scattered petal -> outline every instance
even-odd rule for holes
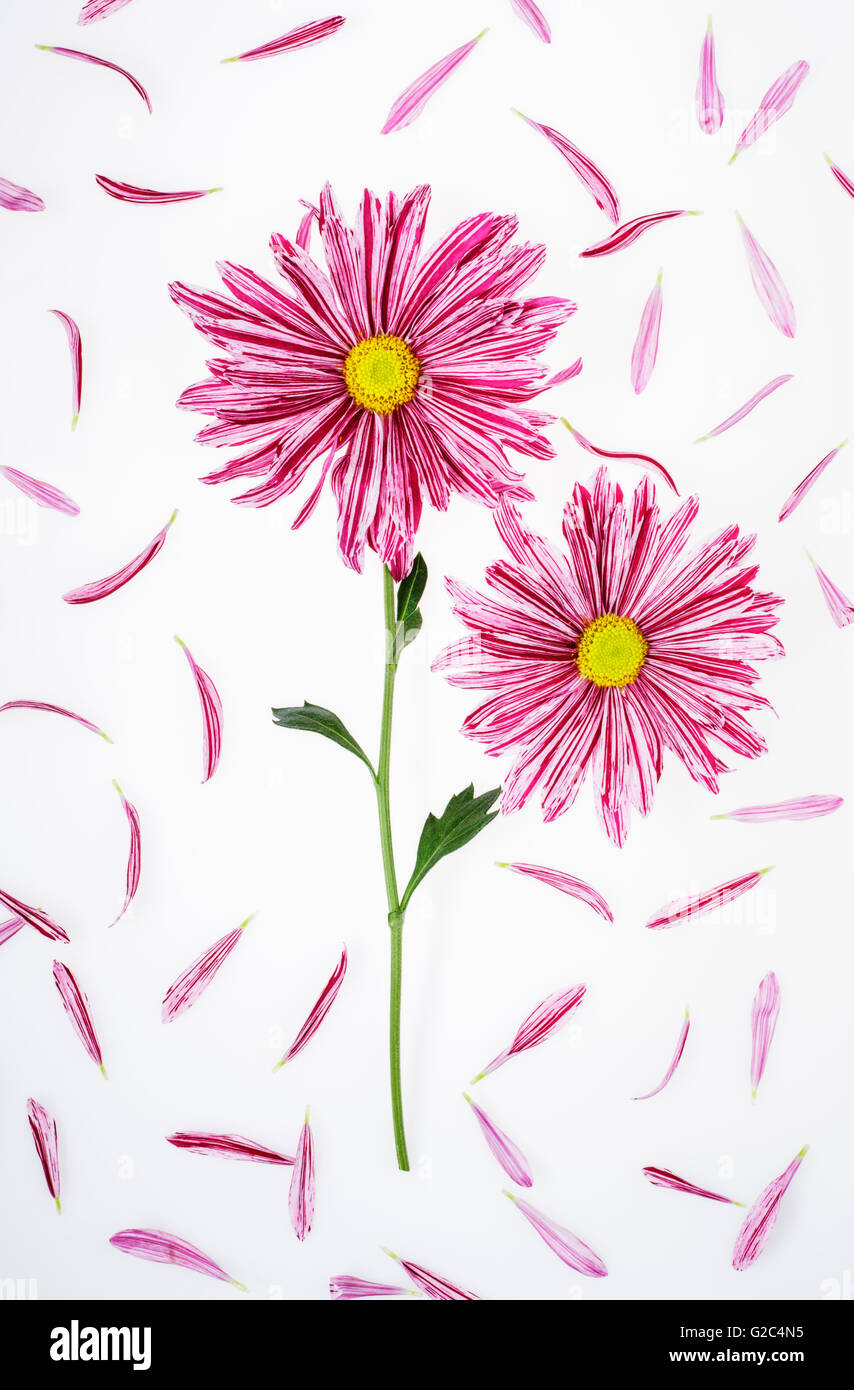
[[[387,134],[409,126],[420,116],[432,95],[473,50],[486,33],[485,28],[476,38],[445,56],[414,80],[394,102],[380,133]]]
[[[77,503],[61,490],[46,482],[30,476],[11,467],[0,465],[0,474],[38,505],[44,508],[61,512],[66,515],[75,516],[79,514],[80,509]]]
[[[73,412],[71,426],[72,430],[76,429],[80,413],[82,392],[82,347],[80,331],[75,321],[63,311],[55,309],[49,311],[61,322],[65,330],[71,359],[72,375]]]
[[[230,1276],[218,1265],[195,1246],[175,1235],[159,1230],[131,1228],[116,1233],[110,1237],[110,1244],[121,1251],[152,1262],[176,1265],[234,1285],[242,1290],[246,1287]]]
[[[635,394],[640,394],[647,386],[657,359],[662,307],[662,273],[660,270],[655,284],[644,306],[636,339],[634,344],[631,361],[631,379]]]
[[[603,1260],[584,1242],[571,1232],[514,1194],[505,1191],[505,1195],[514,1203],[552,1251],[569,1267],[584,1275],[595,1278],[607,1276],[608,1270]]]
[[[385,1253],[400,1264],[416,1287],[430,1298],[437,1301],[480,1301],[479,1296],[450,1282],[443,1277],[419,1265],[403,1259],[387,1248],[383,1247]]]
[[[771,867],[745,874],[697,895],[670,903],[646,922],[645,926],[649,929],[657,930],[670,927],[676,923],[690,919],[695,920],[705,914],[738,898],[756,886],[764,875],[771,871]]]
[[[95,178],[98,185],[113,198],[124,202],[153,205],[174,203],[197,199],[221,191],[221,187],[214,187],[196,190],[172,191],[160,191],[121,182],[97,173]]]
[[[700,1187],[666,1169],[649,1166],[642,1169],[643,1173],[649,1182],[658,1186],[705,1198],[716,1202],[740,1206],[745,1205],[732,1198]]]
[[[167,523],[143,551],[119,570],[103,579],[90,582],[75,590],[70,591],[63,595],[64,601],[71,604],[84,604],[100,600],[117,591],[144,569],[159,552],[177,515],[177,508]]]
[[[87,1053],[106,1077],[100,1046],[91,1016],[88,1000],[71,971],[61,961],[53,960],[53,978],[66,1012]]]
[[[607,921],[613,923],[613,914],[607,902],[601,894],[584,881],[564,872],[541,866],[524,863],[506,863],[498,862],[498,866],[535,879],[586,904]]]
[[[379,1283],[354,1276],[341,1275],[332,1277],[329,1283],[330,1295],[333,1300],[351,1300],[369,1297],[400,1295],[417,1296],[415,1290]]]
[[[33,1098],[29,1098],[27,1104],[27,1112],[37,1154],[41,1164],[49,1193],[55,1200],[57,1211],[61,1213],[60,1190],[60,1175],[58,1155],[58,1143],[56,1123],[43,1106]]]
[[[547,44],[551,43],[551,32],[549,24],[542,12],[533,0],[511,0],[512,8],[528,26],[537,37]]]
[[[471,1107],[490,1151],[509,1178],[521,1186],[528,1188],[534,1185],[527,1159],[519,1148],[509,1136],[494,1124],[485,1112],[464,1093],[464,1097]]]
[[[221,701],[217,689],[209,675],[195,661],[191,653],[183,641],[176,635],[175,640],[185,653],[196,683],[203,716],[205,773],[203,783],[207,782],[213,775],[218,765],[221,753],[223,714]]]
[[[107,742],[112,743],[113,741],[101,728],[87,719],[65,708],[50,703],[26,700],[13,700],[0,705],[0,713],[10,710],[17,709],[33,710],[53,713],[69,719],[97,734]]]
[[[607,238],[587,248],[580,253],[581,258],[591,258],[611,254],[632,244],[651,227],[663,221],[688,215],[701,215],[694,210],[683,210],[670,210],[641,216],[621,225]]]
[[[166,1137],[168,1142],[177,1148],[198,1155],[216,1155],[227,1159],[285,1166],[293,1166],[295,1161],[293,1157],[268,1148],[252,1140],[237,1135],[202,1132],[178,1131]]]
[[[307,1107],[294,1163],[289,1190],[289,1213],[292,1227],[299,1241],[303,1241],[311,1229],[314,1215],[316,1186],[312,1131],[309,1122],[309,1111]]]
[[[318,1030],[338,994],[347,969],[348,959],[345,946],[337,965],[290,1047],[280,1060],[274,1065],[274,1070],[278,1070],[299,1053]]]
[[[620,461],[637,462],[663,480],[671,488],[675,495],[679,495],[676,485],[672,477],[665,467],[653,458],[644,454],[604,450],[593,444],[565,419],[561,416],[562,422],[578,443],[585,451],[597,457]]]
[[[739,214],[736,213],[745,246],[751,278],[757,297],[773,325],[786,337],[794,338],[796,329],[796,314],[791,298],[776,266],[754,237]]]
[[[640,1101],[649,1099],[657,1095],[664,1090],[672,1078],[682,1057],[690,1027],[690,1017],[688,1008],[686,1007],[683,1023],[677,1042],[673,1057],[662,1080],[657,1087],[644,1095],[633,1097],[634,1100]]]
[[[819,462],[794,490],[783,505],[778,518],[779,523],[785,520],[800,504],[806,495],[828,466],[848,441],[845,440],[821,459]]]
[[[0,947],[14,936],[25,924],[24,919],[18,914],[0,923]]]
[[[764,1189],[749,1210],[736,1239],[732,1261],[733,1269],[740,1271],[747,1269],[757,1258],[767,1242],[776,1223],[780,1203],[805,1155],[809,1146],[804,1146],[783,1173]]]
[[[793,374],[785,374],[775,378],[764,386],[737,410],[723,421],[694,442],[702,442],[719,435],[738,423],[753,411],[758,404],[768,396],[793,379]]]
[[[763,823],[781,820],[802,821],[820,817],[833,813],[843,805],[844,798],[840,796],[815,794],[763,805],[750,806],[712,816],[712,819],[729,819],[743,823]]]
[[[130,842],[126,876],[126,893],[123,905],[118,915],[109,926],[115,926],[126,913],[137,892],[141,870],[141,831],[138,811],[127,799],[118,783],[114,780],[113,784],[121,799],[130,831]]]
[[[223,63],[243,61],[253,61],[309,46],[328,38],[345,23],[345,17],[337,16],[317,21],[313,21],[293,29],[283,36],[230,58],[222,59]]]
[[[161,1016],[163,1024],[170,1022],[190,1008],[207,988],[225,961],[239,941],[245,928],[253,919],[254,914],[242,922],[239,926],[218,940],[197,958],[170,986],[163,1000]]]
[[[753,1001],[751,1016],[752,1044],[750,1075],[753,1099],[755,1100],[759,1084],[763,1075],[774,1034],[780,1010],[780,989],[776,975],[772,970],[761,981]]]
[[[834,622],[839,628],[843,628],[854,622],[854,603],[833,582],[822,568],[809,556],[829,611]]]
[[[849,195],[854,198],[854,183],[830,158],[826,153],[824,157],[830,168],[835,178]]]
[[[4,178],[0,177],[0,207],[13,211],[39,212],[44,210],[45,204],[41,197],[24,187]]]
[[[619,223],[620,209],[618,197],[615,189],[605,175],[582,151],[560,132],[549,126],[540,123],[517,111],[516,112],[525,122],[544,136],[556,148],[591,195],[599,208],[604,211],[613,223]]]
[[[0,891],[0,903],[16,916],[20,917],[28,924],[49,940],[69,943],[69,937],[65,930],[39,909],[31,907],[7,893]]]
[[[730,165],[742,150],[752,145],[781,117],[789,111],[799,88],[809,71],[809,64],[801,60],[796,62],[774,82],[762,98],[758,110],[748,123],[738,140],[735,151],[730,160]]]
[[[510,1057],[539,1045],[548,1039],[581,1003],[586,992],[586,985],[573,985],[565,991],[551,994],[536,1007],[521,1024],[509,1048],[500,1053],[472,1080],[473,1084],[503,1065]]]
[[[110,69],[125,78],[132,86],[144,102],[150,114],[152,110],[150,98],[145,88],[132,74],[125,69],[105,59],[77,50],[56,46],[36,44],[37,49],[50,52],[72,59]]]
[[[696,110],[698,122],[701,130],[708,134],[715,134],[721,127],[725,109],[725,101],[717,81],[715,43],[712,26],[712,19],[710,15],[701,51],[700,71],[696,91]]]

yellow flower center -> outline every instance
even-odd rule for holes
[[[580,675],[600,687],[623,687],[635,681],[646,659],[648,644],[641,631],[632,619],[614,614],[608,614],[596,618],[587,625],[578,643],[577,662]]]
[[[348,392],[357,404],[380,415],[386,415],[414,397],[421,364],[403,340],[392,335],[381,334],[361,341],[352,348],[344,363],[344,375]]]

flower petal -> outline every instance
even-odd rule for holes
[[[141,869],[141,831],[138,811],[127,799],[118,783],[114,780],[113,784],[122,802],[130,832],[130,841],[126,875],[126,892],[123,905],[118,915],[109,926],[114,926],[122,919],[136,894],[139,884]]]
[[[119,570],[103,579],[90,582],[63,595],[64,601],[71,604],[84,604],[100,600],[117,591],[144,569],[159,552],[177,515],[177,508],[167,523],[143,551]]]
[[[171,984],[164,997],[161,1014],[162,1023],[168,1023],[190,1008],[207,988],[231,952],[241,939],[244,929],[253,919],[254,913],[242,922],[238,927],[218,940],[204,952]]]
[[[369,1297],[399,1295],[418,1296],[414,1290],[367,1280],[356,1276],[339,1275],[331,1277],[329,1283],[330,1295],[333,1300],[351,1300]]]
[[[470,1104],[490,1151],[509,1178],[516,1183],[524,1187],[532,1187],[533,1181],[527,1159],[520,1149],[508,1135],[495,1125],[484,1111],[474,1103],[468,1095],[464,1093],[464,1099]]]
[[[651,227],[663,221],[688,215],[700,215],[695,210],[670,210],[641,216],[621,225],[607,238],[592,245],[579,253],[582,258],[591,258],[611,254],[632,244]]]
[[[822,568],[809,556],[832,619],[838,628],[843,628],[854,622],[854,604],[840,588],[833,582]]]
[[[725,108],[724,98],[717,81],[715,43],[712,27],[712,20],[710,15],[701,51],[700,70],[696,92],[696,110],[698,122],[701,130],[708,134],[714,134],[719,130],[722,124]]]
[[[772,970],[761,980],[753,1002],[751,1016],[752,1046],[750,1076],[754,1101],[766,1064],[768,1055],[775,1031],[780,1009],[780,989],[776,975]]]
[[[115,180],[97,173],[95,178],[98,185],[112,197],[120,201],[139,204],[159,205],[194,200],[222,190],[218,187],[193,190],[173,191],[163,191],[146,188]]]
[[[387,134],[409,126],[420,116],[432,95],[442,85],[473,50],[486,33],[486,28],[472,40],[443,57],[412,82],[394,102],[380,133]]]
[[[44,508],[61,512],[66,515],[75,516],[79,514],[80,508],[67,494],[50,484],[19,471],[9,466],[0,465],[0,474],[38,505]]]
[[[398,1262],[418,1289],[432,1299],[438,1301],[480,1301],[479,1296],[447,1280],[442,1276],[419,1265],[401,1258],[389,1249],[383,1247],[385,1253],[391,1258]]]
[[[655,284],[644,306],[631,358],[631,379],[635,394],[640,394],[647,386],[657,359],[662,307],[662,273],[660,270]]]
[[[618,197],[615,189],[605,175],[582,151],[560,132],[553,128],[538,122],[520,112],[516,112],[525,122],[544,136],[556,148],[591,195],[599,208],[606,213],[613,223],[619,223],[620,209]]]
[[[790,295],[776,266],[754,237],[739,214],[735,213],[741,229],[752,281],[757,297],[773,325],[786,337],[794,338],[796,329],[796,314]]]
[[[64,57],[95,65],[109,69],[124,77],[132,86],[144,102],[150,114],[152,110],[150,98],[145,88],[132,74],[125,69],[105,59],[77,50],[56,46],[36,44],[37,49],[54,53]]]
[[[742,150],[752,145],[781,117],[791,108],[798,90],[809,71],[809,64],[801,59],[790,66],[772,85],[764,95],[756,112],[742,132],[737,142],[736,149],[729,162],[733,162]]]
[[[515,862],[517,863],[498,863],[498,867],[507,868],[517,873],[533,878],[586,904],[607,921],[613,923],[613,913],[603,896],[589,884],[567,873],[541,866]]]
[[[826,153],[824,157],[830,168],[835,178],[849,195],[854,198],[854,181],[847,176],[830,158]]]
[[[803,480],[799,483],[783,505],[778,517],[778,521],[783,522],[800,504],[806,495],[828,466],[848,441],[846,440],[825,455]]]
[[[676,923],[690,919],[695,920],[709,912],[738,898],[755,887],[760,881],[763,875],[771,871],[771,867],[746,874],[694,896],[672,902],[662,909],[646,922],[646,928],[655,930],[668,928]]]
[[[514,1194],[505,1191],[505,1195],[514,1203],[545,1242],[564,1264],[584,1275],[595,1278],[607,1276],[608,1270],[603,1260],[580,1238]]]
[[[246,61],[256,61],[267,57],[310,46],[331,36],[345,23],[345,17],[336,16],[317,21],[313,21],[297,27],[280,37],[230,58],[222,59],[223,63]]]
[[[24,187],[0,176],[0,207],[13,211],[39,212],[44,210],[45,204],[41,197]]]
[[[112,743],[113,741],[101,728],[87,719],[65,708],[50,703],[26,700],[13,700],[0,705],[0,712],[16,709],[21,709],[41,711],[53,713],[69,719],[97,734],[107,742]]]
[[[537,37],[547,44],[551,43],[551,32],[549,24],[542,12],[533,0],[511,0],[512,8],[528,26]]]
[[[0,891],[0,903],[16,916],[21,918],[47,939],[65,943],[69,943],[69,937],[65,930],[39,909],[29,906],[7,893]]]
[[[472,1080],[472,1085],[501,1066],[512,1056],[537,1046],[548,1039],[562,1025],[581,1003],[586,992],[586,985],[573,985],[566,990],[548,996],[529,1014],[520,1026],[509,1048],[499,1054]]]
[[[694,442],[702,442],[719,435],[738,423],[753,411],[760,402],[777,390],[783,385],[794,379],[792,374],[785,374],[775,378],[764,386],[757,392],[737,410],[718,425],[699,438]]]
[[[764,1189],[749,1210],[736,1239],[731,1266],[736,1270],[743,1271],[752,1265],[762,1251],[776,1223],[779,1212],[779,1205],[808,1150],[808,1146],[804,1146],[784,1172]]]
[[[57,1212],[61,1212],[60,1191],[60,1175],[58,1155],[58,1143],[56,1123],[43,1106],[33,1098],[29,1098],[27,1104],[27,1112],[35,1146],[42,1168],[49,1193],[55,1200]]]
[[[740,1206],[745,1205],[732,1198],[700,1187],[666,1169],[648,1166],[643,1168],[643,1173],[649,1182],[658,1186],[705,1198],[716,1202]]]
[[[315,1034],[335,1000],[342,984],[348,963],[346,946],[336,967],[290,1047],[280,1060],[274,1065],[274,1070],[278,1070],[295,1057]]]
[[[94,1026],[87,997],[70,970],[61,961],[53,960],[53,977],[64,1008],[87,1053],[106,1077],[100,1045]]]
[[[801,821],[820,817],[833,813],[843,805],[844,798],[840,796],[815,794],[799,797],[779,802],[741,808],[728,813],[722,813],[712,816],[712,819],[729,819],[744,823],[763,823],[781,820]]]
[[[593,444],[565,419],[561,416],[562,422],[578,444],[587,452],[597,457],[621,461],[636,462],[666,482],[676,496],[680,495],[672,477],[663,465],[653,458],[644,454],[604,450]]]
[[[142,1259],[162,1264],[172,1264],[232,1284],[242,1290],[246,1287],[226,1273],[222,1268],[196,1247],[179,1237],[161,1230],[131,1228],[116,1233],[110,1237],[110,1244],[121,1251]]]
[[[60,320],[65,330],[71,359],[72,375],[73,412],[71,426],[72,430],[76,429],[80,413],[82,392],[82,347],[80,331],[74,319],[63,311],[55,309],[48,311]]]
[[[223,718],[222,704],[216,687],[210,676],[195,661],[190,651],[180,637],[176,636],[175,640],[185,653],[195,680],[203,715],[204,749],[204,784],[212,777],[218,765],[221,753]]]
[[[178,1131],[166,1137],[168,1142],[177,1148],[198,1155],[216,1155],[227,1159],[285,1166],[294,1166],[294,1157],[280,1153],[249,1139],[236,1135],[186,1131]]]
[[[309,1108],[305,1113],[305,1120],[300,1136],[289,1188],[289,1213],[292,1227],[299,1241],[303,1241],[311,1229],[314,1216],[316,1187],[313,1138],[309,1122]]]
[[[4,944],[20,931],[25,924],[23,917],[16,915],[0,923],[0,946]]]
[[[657,1087],[648,1093],[632,1098],[638,1101],[649,1099],[659,1094],[668,1084],[674,1074],[683,1054],[690,1027],[690,1020],[689,1011],[686,1006],[683,1022],[672,1059],[662,1080]]]

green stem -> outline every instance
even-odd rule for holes
[[[400,1035],[403,910],[400,903],[394,858],[390,806],[390,760],[394,693],[397,664],[395,587],[390,570],[384,566],[383,583],[385,640],[384,681],[380,749],[376,778],[376,787],[383,866],[388,907],[388,922],[391,939],[389,1040],[391,1097],[396,1153],[399,1169],[409,1171],[409,1164],[404,1127],[400,1061]]]

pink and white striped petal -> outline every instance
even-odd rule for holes
[[[7,179],[0,177],[0,207],[10,211],[40,212],[44,210],[45,204],[41,197],[30,190]]]
[[[480,1301],[480,1296],[454,1284],[432,1271],[413,1262],[403,1259],[386,1247],[382,1247],[385,1254],[400,1264],[417,1289],[431,1299],[437,1301]]]
[[[607,921],[613,923],[613,913],[603,896],[589,884],[567,873],[546,867],[524,863],[514,862],[508,863],[496,861],[497,867],[509,869],[517,873],[536,880],[586,904]]]
[[[849,442],[845,440],[838,446],[825,455],[804,479],[797,486],[783,505],[778,517],[779,522],[783,521],[796,510],[807,494],[839,452]]]
[[[554,993],[541,1002],[527,1017],[520,1026],[510,1046],[499,1054],[472,1080],[474,1084],[501,1066],[511,1057],[541,1044],[553,1035],[561,1025],[567,1022],[569,1017],[580,1005],[586,992],[586,985],[574,985],[563,991]]]
[[[672,1078],[682,1057],[690,1028],[690,1017],[688,1008],[686,1007],[683,1022],[672,1059],[661,1082],[651,1092],[632,1098],[637,1101],[643,1101],[654,1097],[664,1090]]]
[[[50,703],[26,700],[12,700],[0,705],[0,713],[11,710],[20,709],[49,712],[67,718],[98,735],[108,743],[113,743],[112,739],[98,726],[89,720],[65,708]]]
[[[818,565],[810,554],[808,557],[813,566],[829,612],[837,627],[843,628],[854,622],[854,603],[829,577],[825,571]]]
[[[105,68],[113,71],[125,78],[131,85],[144,102],[149,112],[153,111],[148,93],[141,83],[127,70],[108,60],[77,50],[56,46],[36,44],[37,49],[54,53],[60,56]]]
[[[339,991],[347,969],[348,959],[346,947],[344,947],[339,961],[321,993],[290,1047],[283,1056],[274,1066],[273,1071],[278,1070],[299,1054],[317,1031],[335,1000]]]
[[[82,394],[82,345],[80,332],[76,321],[62,310],[54,309],[49,311],[62,323],[67,339],[71,361],[72,373],[72,388],[73,410],[71,426],[72,431],[76,429],[80,414]]]
[[[751,146],[786,113],[790,110],[800,86],[809,72],[809,64],[801,59],[790,66],[772,85],[764,95],[756,112],[742,132],[737,142],[736,149],[729,162],[731,165],[742,150]]]
[[[99,1068],[105,1079],[107,1075],[103,1062],[100,1045],[95,1029],[88,1000],[71,971],[61,961],[53,960],[53,978],[64,1008],[88,1055]]]
[[[116,200],[136,204],[159,205],[183,202],[198,199],[223,190],[220,186],[202,189],[173,191],[155,190],[112,179],[104,175],[96,174],[95,179],[100,188]]]
[[[300,200],[301,205],[305,210],[297,231],[295,239],[297,245],[303,250],[308,252],[310,248],[311,234],[313,225],[319,224],[319,209],[314,205],[304,200]]]
[[[545,16],[533,0],[511,0],[512,8],[523,21],[542,42],[547,44],[551,43],[551,31],[550,26]]]
[[[189,1009],[208,987],[230,954],[241,939],[244,930],[253,919],[253,913],[236,928],[218,940],[204,952],[172,983],[167,991],[162,1004],[161,1018],[163,1023],[169,1023]]]
[[[652,457],[638,453],[606,450],[594,445],[563,417],[562,422],[578,444],[587,452],[596,457],[620,461],[639,463],[644,468],[659,477],[669,486],[676,496],[679,496],[678,489],[672,477],[665,467]]]
[[[828,164],[836,180],[851,197],[854,198],[854,180],[850,179],[831,159],[826,153],[824,158]]]
[[[607,1267],[601,1257],[576,1235],[516,1195],[505,1190],[505,1194],[518,1208],[548,1246],[564,1264],[583,1275],[593,1278],[607,1277]]]
[[[66,931],[41,910],[30,906],[0,889],[0,903],[46,938],[52,941],[65,943],[69,943],[69,937]]]
[[[280,37],[235,56],[221,60],[224,63],[258,60],[307,47],[331,37],[346,22],[344,17],[336,16],[307,23],[297,27]]]
[[[442,58],[412,82],[394,102],[380,133],[388,134],[409,126],[421,115],[428,102],[435,92],[470,54],[486,33],[486,28],[472,40]]]
[[[616,190],[598,166],[564,135],[552,127],[540,123],[512,108],[528,125],[542,134],[564,158],[583,185],[591,195],[599,208],[604,211],[613,223],[619,223],[620,207]]]
[[[316,1182],[313,1137],[309,1122],[310,1113],[307,1106],[290,1182],[288,1204],[291,1224],[298,1240],[302,1242],[311,1229],[315,1210]]]
[[[178,1131],[166,1137],[168,1143],[179,1149],[200,1156],[219,1156],[226,1159],[292,1167],[295,1162],[295,1157],[283,1154],[242,1136],[204,1132]]]
[[[794,379],[792,374],[784,374],[775,378],[764,386],[732,414],[705,434],[699,437],[694,442],[701,442],[720,435],[741,421],[748,415],[765,399],[785,384]]]
[[[752,283],[758,299],[770,320],[780,333],[789,338],[794,338],[796,330],[796,313],[789,293],[776,266],[747,227],[740,214],[736,212],[746,252]]]
[[[664,211],[641,216],[621,225],[607,238],[592,245],[579,253],[582,258],[592,258],[612,254],[631,245],[650,228],[664,221],[685,216],[702,215],[695,210],[680,209]]]
[[[189,649],[179,636],[175,636],[175,640],[185,653],[194,677],[203,715],[204,759],[204,769],[203,784],[211,778],[216,770],[221,756],[223,717],[222,705],[218,691],[213,681],[206,671],[196,663]]]
[[[777,1221],[780,1203],[808,1151],[808,1146],[804,1146],[781,1175],[772,1181],[760,1194],[748,1211],[735,1243],[731,1267],[738,1271],[743,1271],[751,1266],[765,1247]]]
[[[17,914],[0,923],[0,947],[4,944],[19,932],[25,924],[24,918]]]
[[[710,15],[701,51],[700,69],[696,91],[695,103],[698,122],[701,130],[707,134],[715,134],[721,127],[725,110],[725,101],[717,80],[715,42]]]
[[[114,573],[100,580],[92,581],[63,595],[64,602],[77,605],[99,601],[120,589],[144,569],[158,554],[178,514],[176,509],[167,523],[148,545],[136,557]]]
[[[105,18],[123,8],[130,3],[130,0],[86,0],[76,22],[80,25],[87,25]]]
[[[657,930],[669,928],[678,922],[698,919],[705,914],[738,898],[755,887],[773,866],[748,873],[696,895],[669,903],[645,923],[647,929]]]
[[[642,1171],[647,1180],[654,1185],[697,1196],[716,1202],[738,1206],[744,1206],[744,1204],[732,1198],[698,1186],[666,1169],[650,1166],[646,1166]]]
[[[42,508],[57,511],[65,515],[78,516],[80,509],[78,504],[63,491],[44,481],[35,478],[9,466],[0,465],[0,474],[21,492]]]
[[[804,821],[825,816],[838,810],[844,804],[844,798],[840,796],[815,794],[802,797],[793,798],[779,802],[740,808],[730,812],[713,815],[712,819],[728,819],[743,823],[767,823],[781,820]]]
[[[644,306],[631,358],[631,379],[635,395],[640,394],[648,384],[657,359],[658,352],[662,306],[662,271],[660,270],[654,286]]]
[[[772,970],[761,980],[752,1004],[751,1017],[752,1049],[751,1053],[750,1078],[752,1089],[752,1099],[756,1099],[759,1084],[763,1075],[778,1019],[781,999],[779,983],[775,974]]]
[[[49,1193],[55,1201],[57,1212],[61,1214],[60,1187],[60,1171],[59,1167],[57,1127],[54,1119],[38,1101],[29,1098],[27,1104],[27,1114],[37,1154],[40,1161]]]
[[[141,871],[141,832],[139,816],[137,810],[127,799],[118,783],[114,779],[113,784],[121,800],[129,828],[130,839],[126,875],[126,894],[121,910],[110,926],[115,926],[125,915],[138,890]]]
[[[334,1300],[346,1301],[364,1298],[399,1295],[418,1297],[416,1290],[371,1281],[355,1276],[341,1275],[332,1277],[329,1282],[330,1297]]]
[[[533,1180],[528,1162],[525,1156],[513,1140],[493,1122],[485,1112],[464,1093],[464,1098],[471,1107],[489,1149],[507,1176],[518,1185],[529,1188],[533,1185]]]
[[[110,1244],[119,1250],[138,1258],[161,1264],[175,1265],[233,1285],[244,1291],[246,1286],[233,1278],[200,1249],[179,1237],[165,1231],[153,1229],[130,1228],[116,1233],[110,1237]]]
[[[583,369],[583,362],[582,358],[578,358],[568,367],[556,373],[547,380],[546,387],[550,388],[557,385],[562,384],[578,376]]]

